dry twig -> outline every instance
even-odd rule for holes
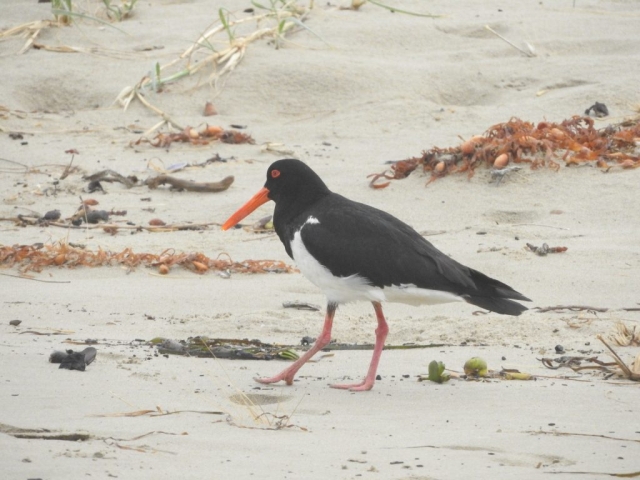
[[[596,336],[607,348],[611,353],[614,359],[618,366],[623,372],[626,377],[630,380],[635,381],[640,381],[640,372],[635,372],[630,369],[621,359],[613,349],[604,339],[601,335]]]
[[[212,71],[207,82],[218,90],[218,82],[233,71],[243,59],[249,45],[258,40],[265,38],[272,38],[278,41],[284,38],[286,33],[296,26],[307,28],[303,23],[310,9],[297,5],[295,1],[284,2],[278,8],[274,2],[272,10],[263,8],[267,12],[236,19],[229,18],[229,13],[223,9],[219,9],[219,20],[176,59],[164,65],[156,64],[155,72],[147,74],[133,86],[126,86],[115,100],[126,110],[131,102],[135,99],[162,117],[163,121],[153,129],[159,128],[166,123],[174,125],[181,129],[168,115],[145,99],[142,92],[148,89],[160,90],[164,85],[195,74],[205,67],[210,67]],[[274,26],[259,28],[242,37],[234,35],[235,29],[246,23],[260,24],[269,21],[275,22]],[[212,48],[216,38],[221,35],[228,36],[228,44],[222,49]],[[198,58],[203,52],[207,54],[205,58]],[[167,75],[170,70],[176,72]]]
[[[195,182],[188,180],[179,179],[168,175],[159,175],[154,177],[151,177],[144,182],[150,189],[154,189],[161,185],[170,184],[172,189],[183,190],[194,192],[205,192],[203,193],[220,192],[229,188],[234,181],[234,176],[228,176],[218,182]]]

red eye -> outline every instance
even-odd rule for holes
[[[274,179],[279,177],[281,173],[279,170],[275,169],[271,171],[271,177],[274,178]]]

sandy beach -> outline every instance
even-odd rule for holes
[[[610,115],[592,119],[597,130],[638,116],[640,105],[640,3],[631,1],[522,2],[461,2],[394,0],[395,12],[369,2],[353,11],[348,2],[299,2],[287,15],[238,22],[269,11],[244,0],[140,0],[121,22],[107,16],[102,1],[78,0],[70,26],[54,25],[51,4],[17,0],[4,5],[0,25],[0,219],[0,247],[73,245],[88,252],[200,253],[207,258],[294,266],[274,232],[255,233],[250,225],[274,210],[269,202],[244,221],[245,227],[223,232],[219,226],[264,184],[267,167],[278,158],[297,158],[311,165],[333,191],[396,215],[457,261],[505,282],[533,300],[520,318],[480,313],[471,305],[456,303],[427,307],[386,304],[390,346],[419,345],[425,348],[385,350],[374,390],[358,393],[330,389],[328,384],[362,378],[370,361],[370,349],[325,351],[301,370],[293,386],[257,384],[253,377],[274,375],[288,365],[285,360],[243,360],[164,355],[148,342],[157,337],[180,341],[192,337],[243,339],[293,346],[320,333],[326,302],[321,292],[298,272],[243,273],[176,265],[164,276],[156,266],[47,266],[37,273],[24,263],[0,265],[0,470],[4,479],[132,478],[479,479],[605,478],[640,473],[639,383],[597,370],[548,369],[539,359],[566,356],[613,361],[599,336],[603,336],[629,366],[640,353],[640,339],[625,347],[612,340],[621,325],[640,333],[638,168],[598,168],[593,161],[569,167],[531,169],[526,163],[496,184],[486,167],[433,180],[420,169],[382,189],[370,188],[368,175],[388,170],[391,162],[420,156],[427,149],[452,147],[514,117],[530,122],[563,122],[601,101]],[[339,307],[333,330],[335,341],[348,346],[373,343],[376,318],[370,304],[356,303]],[[534,375],[536,380],[453,379],[443,384],[418,379],[436,359],[457,375],[474,355],[486,359],[490,370],[514,369]],[[208,125],[252,136],[253,143],[185,142],[157,148],[143,139]],[[234,176],[231,186],[219,192],[176,191],[165,185],[152,189],[141,182],[162,173],[204,184]],[[105,231],[99,224],[67,229],[82,200],[94,199],[120,228]],[[54,350],[84,350],[89,339],[98,356],[83,372],[61,369],[47,360]],[[87,176],[106,170],[138,178],[136,186],[102,180],[102,189],[89,193]],[[220,25],[220,14],[230,26],[201,44],[189,61],[179,59],[205,32]],[[215,70],[206,60],[232,46],[237,62]],[[567,247],[565,252],[538,257],[526,244]],[[57,223],[19,221],[58,209],[62,215]],[[192,229],[148,229],[153,218],[170,225],[200,225]],[[292,301],[319,305],[318,311],[283,308]],[[46,20],[15,35],[1,35],[14,27]],[[215,106],[216,116],[202,115],[207,100]],[[280,21],[287,34],[274,38]]]

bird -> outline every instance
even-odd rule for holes
[[[505,284],[478,271],[463,265],[443,253],[410,226],[392,215],[369,205],[353,201],[330,190],[322,179],[305,163],[296,159],[282,159],[270,164],[264,186],[222,224],[223,231],[233,227],[257,208],[269,201],[275,202],[273,217],[274,228],[287,253],[295,262],[301,273],[327,296],[326,314],[322,331],[311,348],[290,366],[273,377],[254,379],[260,383],[269,384],[284,381],[291,386],[297,372],[310,358],[329,344],[335,312],[339,305],[356,301],[372,302],[377,321],[373,354],[367,374],[361,382],[329,385],[334,388],[361,391],[371,390],[375,383],[378,365],[389,329],[382,308],[382,302],[396,302],[417,305],[463,301],[500,314],[518,316],[528,308],[514,300],[531,301],[527,297]]]

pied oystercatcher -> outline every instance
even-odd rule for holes
[[[367,375],[361,383],[331,385],[332,387],[357,391],[370,390],[374,385],[377,368],[388,330],[381,303],[387,301],[418,305],[463,301],[497,313],[519,316],[527,308],[511,299],[529,301],[526,297],[505,284],[457,262],[441,252],[412,228],[390,214],[332,192],[312,169],[299,160],[286,159],[274,162],[267,171],[267,180],[263,188],[225,222],[221,229],[226,230],[235,225],[258,207],[272,199],[275,203],[273,221],[274,227],[288,254],[296,263],[302,274],[323,291],[327,297],[328,305],[323,329],[312,348],[290,366],[274,377],[256,379],[259,383],[269,384],[284,380],[288,385],[292,385],[295,374],[311,357],[330,342],[333,318],[338,304],[361,300],[369,301],[373,304],[378,324],[373,355]]]

